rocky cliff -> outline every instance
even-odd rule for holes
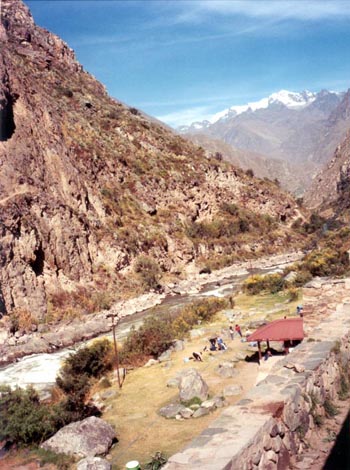
[[[0,250],[0,305],[2,313],[17,310],[28,311],[38,319],[43,319],[52,306],[67,305],[57,293],[64,292],[80,304],[83,296],[74,297],[73,293],[82,292],[91,300],[96,292],[118,292],[126,284],[130,290],[139,288],[133,267],[143,254],[148,256],[148,266],[156,264],[162,277],[185,275],[189,265],[196,268],[212,257],[226,263],[235,257],[254,256],[283,249],[295,240],[295,235],[289,232],[288,223],[296,214],[294,201],[273,185],[247,176],[227,163],[205,158],[203,150],[188,142],[138,111],[110,98],[102,85],[86,72],[76,60],[73,51],[58,37],[35,25],[28,8],[19,0],[2,0],[0,35],[2,53],[0,60]]]
[[[305,202],[311,209],[320,208],[336,215],[341,213],[342,210],[349,207],[348,196],[350,184],[350,89],[345,95],[342,101],[329,118],[328,126],[329,132],[338,137],[338,144],[334,151],[333,156],[325,165],[320,172],[316,175],[310,188],[305,195]],[[347,136],[343,137],[344,124],[346,124],[348,129]],[[326,145],[325,141],[321,141],[319,146]],[[326,140],[327,136],[323,139]]]

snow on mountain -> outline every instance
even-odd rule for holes
[[[318,94],[306,90],[300,93],[288,91],[289,90],[281,90],[278,92],[274,93],[267,97],[255,102],[251,102],[245,105],[233,106],[215,114],[211,117],[210,122],[214,123],[221,119],[225,118],[225,119],[236,116],[250,110],[254,112],[259,109],[265,109],[274,104],[282,104],[291,109],[305,107],[314,102]]]

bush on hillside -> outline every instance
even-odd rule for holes
[[[266,275],[254,275],[249,277],[244,281],[243,286],[243,290],[252,295],[255,295],[263,291],[272,293],[276,293],[284,289],[286,282],[281,274],[270,274]]]
[[[98,378],[112,368],[112,349],[110,341],[106,340],[101,340],[93,343],[92,345],[83,347],[76,352],[70,355],[66,360],[57,377],[56,382],[58,386],[65,394],[70,396],[77,400],[84,401],[86,395],[90,387],[90,378]]]
[[[301,263],[303,270],[308,271],[313,276],[322,276],[343,275],[349,268],[349,256],[346,251],[327,248],[320,250],[315,250],[306,256]]]
[[[173,339],[173,331],[170,319],[165,319],[154,317],[148,317],[138,330],[132,328],[128,335],[126,340],[123,345],[120,357],[120,360],[125,363],[136,363],[143,360],[144,357],[157,357],[171,346]]]
[[[143,286],[147,289],[156,289],[159,287],[159,283],[161,276],[161,271],[158,265],[155,260],[147,256],[140,256],[135,263],[134,270],[139,276],[141,280]]]
[[[166,318],[152,317],[147,318],[143,324],[138,330],[134,329],[131,330],[121,350],[120,359],[122,363],[138,365],[144,363],[145,359],[152,357],[157,357],[169,348],[175,338],[183,338],[189,330],[199,323],[209,321],[218,312],[227,306],[226,300],[214,298],[208,299],[200,300],[183,308],[180,312],[171,317]]]
[[[70,422],[82,419],[92,415],[98,415],[99,411],[96,407],[86,402],[86,398],[91,386],[91,380],[100,377],[105,373],[112,368],[112,350],[111,343],[107,340],[101,340],[93,343],[92,345],[83,347],[67,358],[56,379],[56,385],[64,392],[65,397],[57,406],[56,415],[59,426],[64,426]]]
[[[54,411],[47,405],[41,404],[37,393],[32,387],[24,390],[19,388],[13,390],[9,387],[0,387],[0,441],[8,441],[24,445],[35,443],[39,443],[51,436],[56,430]]]

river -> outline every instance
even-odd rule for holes
[[[63,349],[53,353],[34,354],[21,359],[17,362],[6,367],[0,369],[0,384],[8,385],[12,387],[25,387],[31,385],[39,391],[42,397],[49,397],[49,391],[54,383],[58,372],[65,358],[75,350],[88,342],[78,344],[73,347]],[[223,280],[219,284],[216,282],[211,282],[203,286],[199,292],[190,294],[169,296],[164,299],[161,304],[157,306],[132,315],[128,317],[123,318],[116,329],[116,334],[118,341],[122,341],[126,336],[132,326],[138,327],[148,315],[164,315],[173,309],[177,309],[200,298],[211,296],[220,297],[224,297],[237,292],[242,283],[247,276],[253,273],[269,273],[278,271],[286,263],[271,268],[257,269],[246,271]],[[104,334],[100,337],[111,337],[111,334]]]

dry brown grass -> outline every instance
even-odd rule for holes
[[[215,334],[221,334],[222,329],[228,329],[229,323],[225,316],[218,314],[210,325],[202,325],[203,335],[186,343],[185,350],[172,354],[171,362],[156,365],[149,368],[141,367],[128,373],[122,389],[115,398],[105,403],[111,407],[102,417],[115,426],[119,442],[111,452],[112,456],[113,470],[125,469],[125,462],[135,459],[144,465],[156,451],[161,451],[169,456],[179,451],[198,435],[221,413],[221,409],[201,418],[178,421],[165,419],[158,414],[158,410],[163,406],[178,399],[178,389],[166,387],[167,381],[175,376],[179,370],[195,367],[201,374],[208,384],[211,396],[219,395],[225,386],[238,383],[243,389],[242,395],[228,398],[230,404],[237,402],[256,382],[260,370],[256,363],[239,362],[236,366],[239,373],[235,378],[222,378],[214,371],[219,364],[234,357],[237,352],[252,354],[247,343],[242,343],[237,337],[232,341],[224,336],[228,349],[224,352],[203,353],[203,363],[192,361],[185,363],[184,358],[190,357],[193,351],[201,350],[208,342],[208,338]],[[292,315],[298,302],[286,303],[286,297],[279,293],[271,295],[248,296],[244,294],[235,298],[236,303],[235,310],[241,312],[239,321],[244,333],[250,321],[267,317],[271,320],[282,317],[289,310]],[[270,360],[269,364],[264,364],[265,368],[275,362]],[[115,380],[112,387],[117,390],[117,384]]]
[[[114,469],[123,469],[127,461],[135,459],[144,464],[156,451],[160,450],[169,456],[178,451],[195,436],[199,434],[219,414],[220,410],[202,418],[179,421],[166,419],[157,414],[161,407],[178,399],[178,390],[166,387],[167,381],[175,376],[179,370],[194,367],[199,371],[209,386],[211,396],[219,395],[226,385],[237,383],[242,385],[243,391],[247,391],[255,382],[258,368],[256,364],[238,364],[239,373],[236,378],[223,379],[214,371],[218,364],[231,358],[234,351],[245,349],[246,345],[237,339],[233,341],[226,340],[230,348],[225,352],[204,353],[204,359],[202,363],[191,361],[184,364],[184,358],[190,357],[193,351],[199,350],[208,344],[208,338],[213,334],[220,332],[223,323],[222,318],[205,329],[205,333],[202,337],[187,343],[185,350],[172,355],[171,362],[156,365],[149,368],[140,368],[130,372],[118,397],[111,401],[111,409],[103,416],[116,427],[117,434],[119,441],[112,452]],[[241,396],[230,397],[230,403],[240,400]],[[112,387],[118,387],[116,383]]]

